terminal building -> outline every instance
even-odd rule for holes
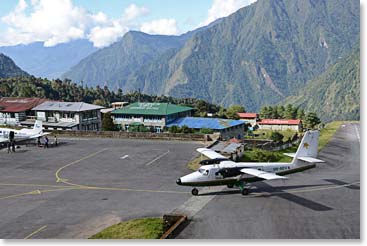
[[[45,102],[32,109],[35,113],[37,119],[43,121],[43,128],[50,130],[85,130],[96,131],[100,130],[102,126],[101,115],[100,111],[103,107],[95,105],[82,102]],[[29,119],[20,123],[23,125],[26,126],[32,126],[35,119]]]
[[[129,127],[135,125],[139,124],[149,128],[155,132],[162,132],[164,128],[170,123],[179,118],[193,115],[192,114],[193,108],[184,106],[176,105],[168,103],[145,103],[137,102],[111,112],[113,119],[114,123],[124,130],[128,131]]]
[[[15,125],[19,125],[21,121],[23,121],[30,117],[34,117],[35,116],[32,108],[37,106],[46,101],[50,101],[48,99],[38,98],[22,98],[8,97],[4,97],[0,99],[0,125],[9,125],[13,126]]]
[[[232,138],[242,139],[244,134],[246,122],[241,120],[234,120],[215,118],[188,117],[179,118],[172,122],[167,125],[167,127],[177,126],[179,127],[186,126],[192,129],[199,130],[204,128],[214,130],[212,131],[219,134],[223,140],[228,140]]]

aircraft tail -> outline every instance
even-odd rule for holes
[[[312,163],[316,163],[325,162],[316,158],[318,154],[318,144],[320,132],[316,130],[314,131],[307,131],[304,136],[300,144],[296,153],[289,154],[285,154],[285,155],[293,157],[293,159],[292,164],[297,165],[305,164],[302,162]]]
[[[36,120],[34,125],[33,130],[38,133],[41,132],[42,132],[43,127],[42,125],[42,121],[40,120]]]

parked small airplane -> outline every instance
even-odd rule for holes
[[[240,188],[242,195],[249,195],[249,183],[265,180],[287,179],[284,175],[300,172],[309,169],[313,168],[317,165],[314,163],[320,163],[325,161],[317,159],[318,147],[319,131],[307,131],[304,136],[300,144],[296,153],[286,153],[287,156],[293,157],[292,163],[258,163],[254,162],[240,163],[242,162],[237,163],[227,158],[212,150],[205,148],[200,148],[196,150],[211,159],[207,160],[200,161],[202,165],[197,171],[177,179],[176,183],[179,185],[196,187],[199,186],[212,186],[227,185],[229,189],[235,186]],[[198,188],[192,188],[192,195],[198,195]]]
[[[42,121],[36,120],[33,129],[28,129],[24,128],[20,130],[16,130],[7,128],[0,128],[0,143],[9,142],[12,138],[15,142],[19,142],[23,141],[33,139],[44,136],[50,134],[48,133],[44,133],[42,127]]]

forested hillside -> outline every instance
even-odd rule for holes
[[[322,73],[342,57],[348,54],[359,37],[359,1],[325,0],[316,1],[310,0],[282,0],[276,1],[260,0],[255,3],[238,11],[214,26],[196,34],[186,42],[184,46],[178,50],[165,53],[157,60],[144,66],[130,75],[123,88],[129,92],[140,88],[144,93],[171,95],[175,97],[188,97],[201,98],[222,105],[241,104],[250,110],[259,110],[261,105],[274,104],[295,93],[309,81]]]
[[[318,112],[317,113],[323,121],[334,120],[360,120],[360,50],[358,45],[349,56],[345,57],[338,62],[324,73],[308,83],[306,87],[300,89],[297,95],[289,97],[284,101],[301,107],[308,111]]]
[[[21,69],[16,65],[12,59],[5,55],[1,53],[0,54],[0,78],[18,77],[29,76],[29,74]]]

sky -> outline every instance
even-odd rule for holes
[[[208,24],[219,18],[227,16],[241,8],[254,2],[257,0],[0,0],[0,46],[7,46],[21,44],[27,44],[41,40],[48,47],[78,39],[87,39],[93,42],[94,46],[99,48],[107,46],[116,41],[130,30],[137,30],[151,34],[178,35]]]

